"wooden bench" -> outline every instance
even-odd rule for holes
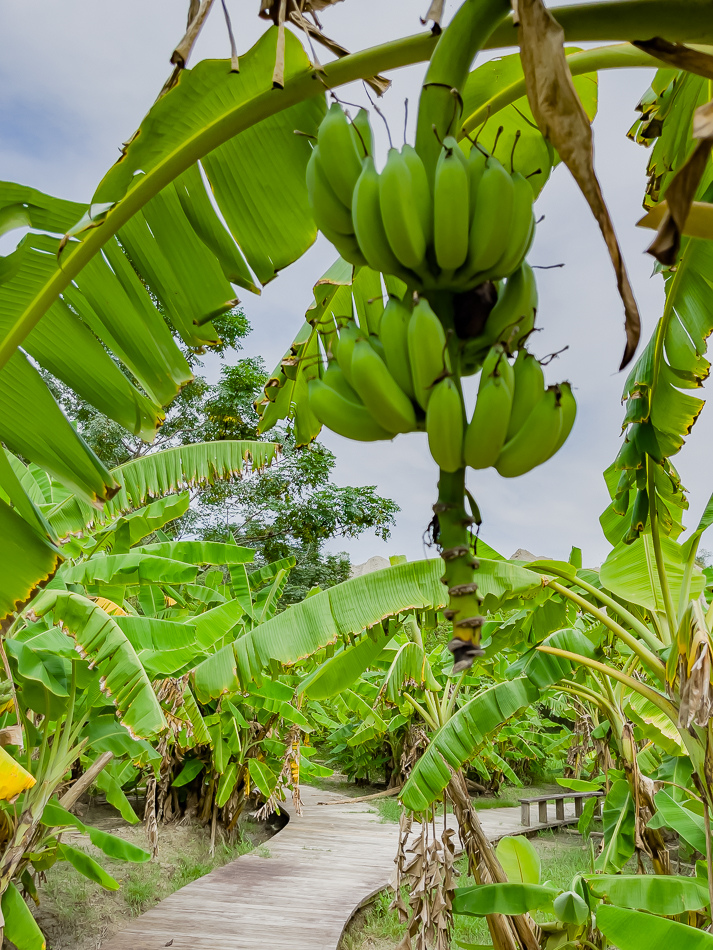
[[[521,825],[531,828],[531,806],[536,803],[538,807],[538,820],[540,826],[552,826],[569,824],[577,821],[582,814],[584,800],[593,797],[600,799],[604,796],[604,791],[576,792],[563,792],[554,794],[519,799],[521,810]],[[565,802],[571,800],[574,804],[574,816],[565,817]],[[555,821],[550,820],[548,813],[548,805],[551,801],[555,803]],[[601,806],[598,801],[595,807],[595,815],[599,816]]]

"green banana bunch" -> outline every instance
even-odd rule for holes
[[[498,280],[508,277],[519,268],[534,238],[533,192],[527,180],[517,173],[511,175],[498,160],[474,146],[467,158],[456,139],[450,135],[444,139],[431,188],[422,157],[412,146],[390,149],[383,172],[377,174],[372,155],[373,141],[367,113],[362,109],[351,124],[338,104],[333,104],[322,121],[307,172],[308,193],[317,225],[349,263],[401,278],[413,289],[442,289],[462,292],[488,280]]]
[[[449,376],[439,381],[433,388],[428,404],[426,415],[426,428],[431,455],[442,471],[455,472],[463,466],[464,409],[461,394],[453,378]]]
[[[330,365],[323,379],[313,379],[308,382],[309,407],[320,422],[336,433],[352,440],[364,441],[391,440],[393,435],[378,424],[372,415],[351,389],[352,396],[344,385],[349,386],[345,379],[337,383],[335,379]]]
[[[496,345],[489,352],[482,369],[474,413],[465,433],[464,448],[465,463],[476,469],[482,469],[495,465],[504,446],[512,409],[515,384],[513,367],[509,363],[503,346]]]
[[[448,352],[446,336],[440,320],[431,308],[427,300],[421,296],[416,303],[410,318],[407,331],[407,344],[415,399],[422,409],[426,410],[434,384],[452,371]]]
[[[564,443],[574,423],[576,412],[576,403],[569,384],[549,386],[527,416],[522,426],[505,444],[495,465],[498,472],[505,477],[514,477],[524,474],[552,457]]]

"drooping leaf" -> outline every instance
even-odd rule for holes
[[[374,638],[365,635],[356,643],[344,648],[320,666],[301,683],[298,692],[303,692],[311,699],[325,699],[335,695],[352,684],[362,672],[367,669],[381,652],[388,638],[388,634],[383,634]]]
[[[55,621],[62,624],[76,641],[82,656],[88,657],[102,675],[102,689],[112,700],[123,723],[133,735],[145,737],[153,735],[165,728],[165,721],[150,682],[133,648],[114,618],[106,614],[97,604],[77,594],[61,592],[48,592],[42,604],[42,614],[52,611]]]
[[[645,947],[649,950],[711,950],[713,946],[713,936],[699,929],[657,916],[639,911],[606,905],[601,905],[597,911],[597,926],[619,950],[640,950]]]
[[[618,778],[613,784],[604,801],[602,819],[604,838],[603,848],[596,862],[597,869],[605,873],[620,871],[634,854],[635,846],[635,815],[633,799],[627,781]]]
[[[83,851],[61,842],[57,850],[58,859],[66,861],[72,865],[80,874],[108,890],[119,890],[120,884],[92,858]]]
[[[458,710],[452,718],[434,735],[429,746],[414,768],[400,796],[405,806],[416,813],[422,811],[441,796],[451,777],[451,770],[458,769],[476,753],[488,734],[497,728],[522,709],[532,704],[540,693],[525,677],[511,681],[498,684],[477,695]]]
[[[90,825],[86,825],[78,818],[61,806],[56,800],[52,799],[45,806],[41,820],[42,825],[50,828],[61,827],[75,827],[82,833],[88,835],[92,844],[110,857],[134,863],[144,863],[150,860],[151,854],[133,844],[117,836],[110,834]]]
[[[40,929],[27,904],[14,884],[10,882],[2,896],[1,908],[5,923],[4,928],[4,937],[15,945],[18,950],[46,950],[46,941]]]
[[[453,914],[481,917],[493,914],[520,915],[551,904],[559,892],[556,888],[539,884],[517,883],[480,884],[473,887],[460,887],[455,889],[453,901]]]
[[[594,897],[604,899],[613,905],[645,911],[664,916],[674,916],[688,911],[701,910],[707,906],[710,900],[706,882],[694,877],[669,876],[657,875],[619,874],[621,875],[583,875],[589,890]]]

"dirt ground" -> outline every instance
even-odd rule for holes
[[[269,856],[269,839],[283,826],[285,819],[275,818],[266,822],[255,822],[248,817],[241,822],[239,838],[232,844],[218,833],[214,856],[209,855],[210,830],[195,823],[163,825],[159,827],[159,854],[157,860],[138,865],[112,860],[92,846],[88,838],[80,833],[66,833],[61,840],[85,851],[101,864],[120,884],[119,890],[109,891],[81,876],[68,863],[58,862],[49,871],[39,890],[40,906],[32,909],[46,937],[48,950],[97,950],[132,918],[141,914],[179,888],[246,853],[256,849]],[[109,805],[79,806],[77,813],[84,822],[121,837],[142,848],[148,849],[143,823],[128,825]],[[7,941],[3,947],[13,947]]]

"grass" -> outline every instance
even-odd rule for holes
[[[405,931],[404,925],[399,922],[396,912],[388,910],[392,900],[391,892],[381,892],[369,906],[357,914],[346,930],[339,950],[395,950]],[[579,838],[570,836],[564,833],[547,831],[531,839],[541,858],[541,879],[552,883],[559,888],[568,889],[574,876],[590,870],[589,848]],[[487,945],[491,942],[486,920],[460,916],[456,918],[454,930],[454,948],[461,944]],[[459,886],[467,886],[475,882],[468,876],[465,856],[461,856],[455,863],[460,873]],[[541,922],[548,918],[546,914],[534,913],[535,919]]]

